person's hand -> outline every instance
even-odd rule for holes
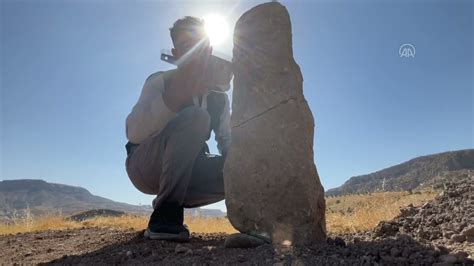
[[[206,74],[206,87],[209,88],[221,90],[225,91],[229,87],[232,76],[233,78],[232,66],[230,62],[225,60],[218,57],[212,56],[208,65],[209,70]]]
[[[202,47],[197,47],[195,52],[186,56],[188,56],[184,64],[180,65],[171,79],[169,88],[166,89],[163,95],[164,100],[167,105],[172,111],[177,112],[191,103],[194,96],[202,95],[208,90],[208,83],[206,80],[206,74],[211,52],[210,46],[206,46]]]
[[[174,80],[174,85],[178,90],[182,90],[183,97],[191,97],[201,95],[206,92],[207,88],[206,86],[208,82],[206,80],[206,75],[208,64],[207,60],[200,58],[178,68],[175,75]]]

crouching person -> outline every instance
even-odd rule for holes
[[[211,84],[205,78],[206,67],[212,51],[209,40],[204,31],[203,21],[193,17],[186,17],[175,22],[170,31],[174,47],[171,52],[175,58],[184,62],[179,64],[177,69],[152,74],[146,80],[137,103],[126,118],[127,156],[125,164],[127,173],[134,186],[143,193],[156,195],[152,205],[154,209],[149,221],[145,236],[150,239],[181,241],[189,241],[189,232],[183,222],[184,216],[184,208],[193,208],[217,202],[224,199],[223,168],[224,161],[230,142],[230,109],[227,94],[223,92],[229,88],[231,73],[226,84]],[[206,143],[213,129],[221,156],[210,154]]]

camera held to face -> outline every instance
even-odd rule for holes
[[[213,55],[211,55],[205,67],[206,67],[205,78],[210,85],[210,90],[226,91],[230,88],[229,84],[233,76],[232,67],[231,62]],[[172,64],[177,66],[180,64],[179,60],[175,58],[170,54],[162,53],[161,56],[161,60]]]

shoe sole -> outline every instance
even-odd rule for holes
[[[182,232],[178,234],[154,232],[152,232],[147,229],[144,233],[144,237],[151,240],[162,240],[178,242],[189,242],[189,233],[187,232]]]

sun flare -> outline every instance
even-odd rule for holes
[[[229,31],[228,25],[226,20],[223,16],[216,14],[211,14],[205,17],[204,16],[205,26],[205,30],[208,36],[209,36],[210,42],[212,46],[216,46],[222,44],[226,39],[228,37]]]

